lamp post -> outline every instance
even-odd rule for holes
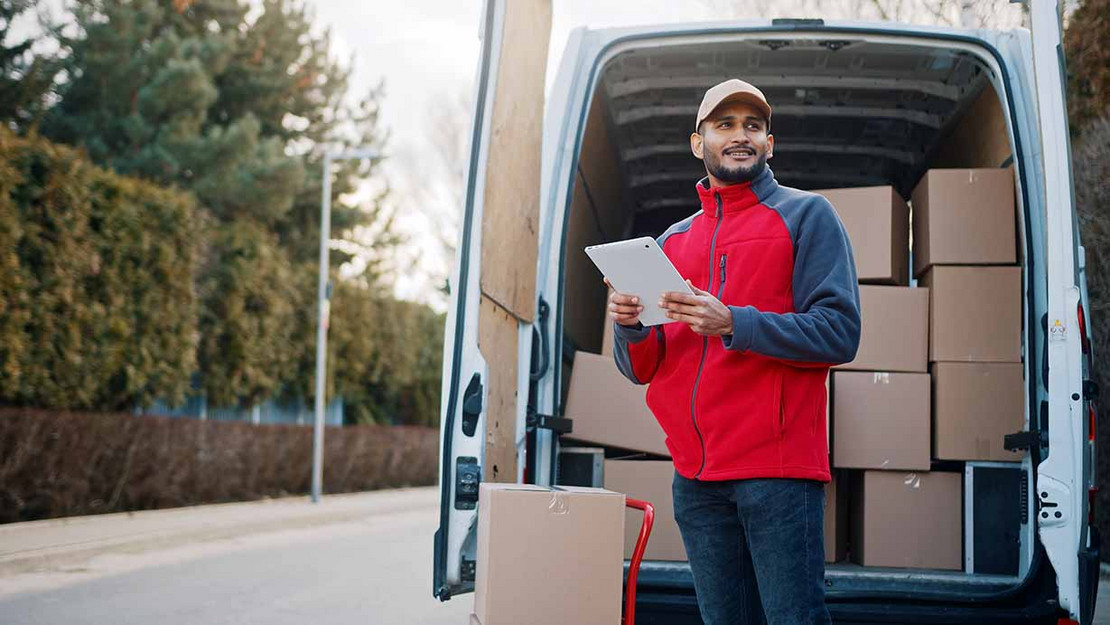
[[[330,315],[330,294],[328,286],[329,250],[331,211],[331,185],[330,168],[333,161],[377,158],[377,152],[367,147],[338,153],[325,152],[323,166],[318,296],[317,334],[313,452],[311,498],[314,503],[320,503],[322,492],[322,477],[326,368],[327,332]]]

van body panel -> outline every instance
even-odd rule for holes
[[[535,306],[536,255],[539,214],[540,153],[544,71],[550,24],[550,0],[507,3],[503,0],[488,0],[484,5],[467,185],[454,271],[451,284],[452,298],[446,324],[440,446],[440,525],[434,537],[433,594],[442,600],[473,589],[476,564],[477,488],[481,481],[520,482],[523,476],[525,445],[527,394],[517,389],[527,388]],[[513,54],[501,53],[507,44],[513,48]],[[481,245],[485,238],[498,245]]]
[[[1056,572],[1060,606],[1075,620],[1083,622],[1087,606],[1081,605],[1079,589],[1080,555],[1087,546],[1087,500],[1086,493],[1087,421],[1083,398],[1083,378],[1079,323],[1081,293],[1078,277],[1076,222],[1071,170],[1070,138],[1067,125],[1060,7],[1055,0],[1033,0],[1031,8],[1033,24],[1033,58],[1045,184],[1045,203],[1047,216],[1048,324],[1048,397],[1048,457],[1039,465],[1036,493],[1040,508],[1038,515],[1040,539]]]

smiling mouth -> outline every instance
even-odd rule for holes
[[[743,147],[739,148],[734,148],[723,151],[724,156],[738,161],[742,161],[754,158],[756,154],[754,150],[750,148]]]

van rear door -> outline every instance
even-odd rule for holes
[[[531,327],[536,307],[537,242],[544,83],[551,18],[550,0],[486,0],[482,13],[480,58],[475,91],[469,167],[446,329],[441,417],[440,476],[441,496],[440,523],[434,537],[433,594],[442,600],[474,588],[478,484],[482,481],[519,482],[524,452],[526,396],[517,389],[526,388],[531,341]]]
[[[1034,65],[1045,188],[1047,242],[1048,348],[1048,457],[1037,467],[1038,533],[1056,573],[1060,607],[1081,623],[1089,623],[1093,609],[1094,592],[1080,592],[1081,572],[1088,564],[1088,482],[1084,467],[1089,460],[1088,423],[1084,409],[1080,318],[1081,295],[1076,251],[1078,245],[1071,171],[1070,145],[1065,102],[1064,63],[1060,6],[1056,0],[1031,0],[1031,16]]]

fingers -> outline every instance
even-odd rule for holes
[[[689,305],[696,305],[702,303],[701,296],[677,292],[664,292],[660,301],[660,306],[667,307],[668,304],[675,303]]]
[[[699,288],[694,285],[690,279],[686,279],[687,284],[696,295],[701,296],[710,295],[710,293]]]

